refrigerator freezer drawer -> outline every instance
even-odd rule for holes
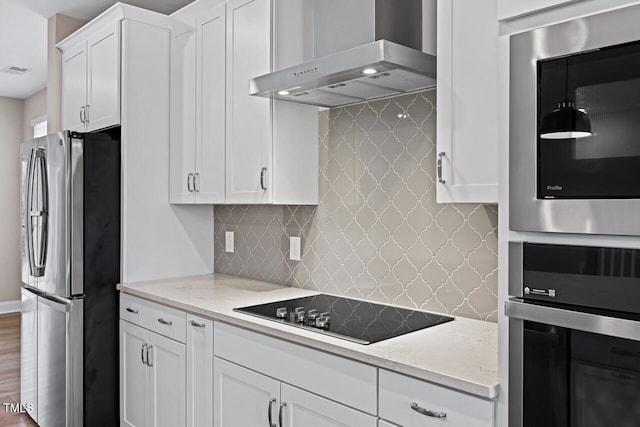
[[[30,409],[29,414],[36,422],[38,421],[37,410],[38,407],[37,402],[37,296],[26,289],[22,289],[21,294],[21,314],[20,359],[21,403],[25,408]]]
[[[38,296],[37,371],[37,383],[38,423],[41,427],[74,426],[81,426],[83,422],[82,405],[82,376],[83,369],[82,356],[82,326],[83,300],[65,300],[44,296]]]

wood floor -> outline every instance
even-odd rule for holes
[[[0,315],[0,427],[6,427],[13,426],[17,427],[32,426],[36,426],[28,416],[24,414],[16,414],[6,412],[4,403],[17,404],[20,400],[20,313],[12,313]]]

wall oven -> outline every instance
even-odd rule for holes
[[[506,304],[506,313],[509,317],[509,427],[631,427],[640,425],[640,249],[629,249],[520,243],[510,243],[509,254],[510,258],[509,299]]]
[[[510,224],[512,230],[529,231],[623,235],[640,235],[640,24],[640,4],[514,35],[510,39]]]

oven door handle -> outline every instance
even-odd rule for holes
[[[570,329],[578,330],[616,337],[640,341],[640,321],[637,321],[582,312],[562,309],[535,304],[527,303],[518,298],[511,298],[505,302],[505,314],[509,317],[516,319],[524,320],[553,325]]]

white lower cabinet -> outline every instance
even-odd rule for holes
[[[214,356],[214,427],[240,427],[264,425],[282,427],[292,427],[296,426],[313,427],[348,426],[357,427],[375,427],[377,418],[290,385]]]
[[[379,417],[404,427],[493,427],[495,422],[495,401],[487,400],[399,374],[379,369]],[[394,425],[381,423],[380,426]]]
[[[187,315],[186,348],[187,358],[186,363],[187,381],[186,395],[187,427],[211,427],[213,422],[213,411],[211,403],[213,399],[213,321],[192,315]]]
[[[284,405],[282,421],[279,425],[281,427],[292,427],[296,426],[315,427],[337,427],[342,426],[365,427],[375,427],[377,418],[340,404],[284,383],[281,383],[281,390],[280,405]]]
[[[151,426],[158,427],[179,427],[185,425],[185,345],[120,319],[120,344],[121,408],[121,425],[135,427]]]
[[[272,425],[276,420],[278,412],[277,404],[280,396],[280,382],[273,379],[216,357],[214,361],[214,427],[244,427],[249,426]],[[272,421],[268,420],[271,413]]]
[[[149,332],[142,328],[124,321],[120,320],[120,371],[121,385],[120,396],[121,426],[132,427],[139,427],[147,425],[147,406],[148,368],[144,362],[144,345]]]

